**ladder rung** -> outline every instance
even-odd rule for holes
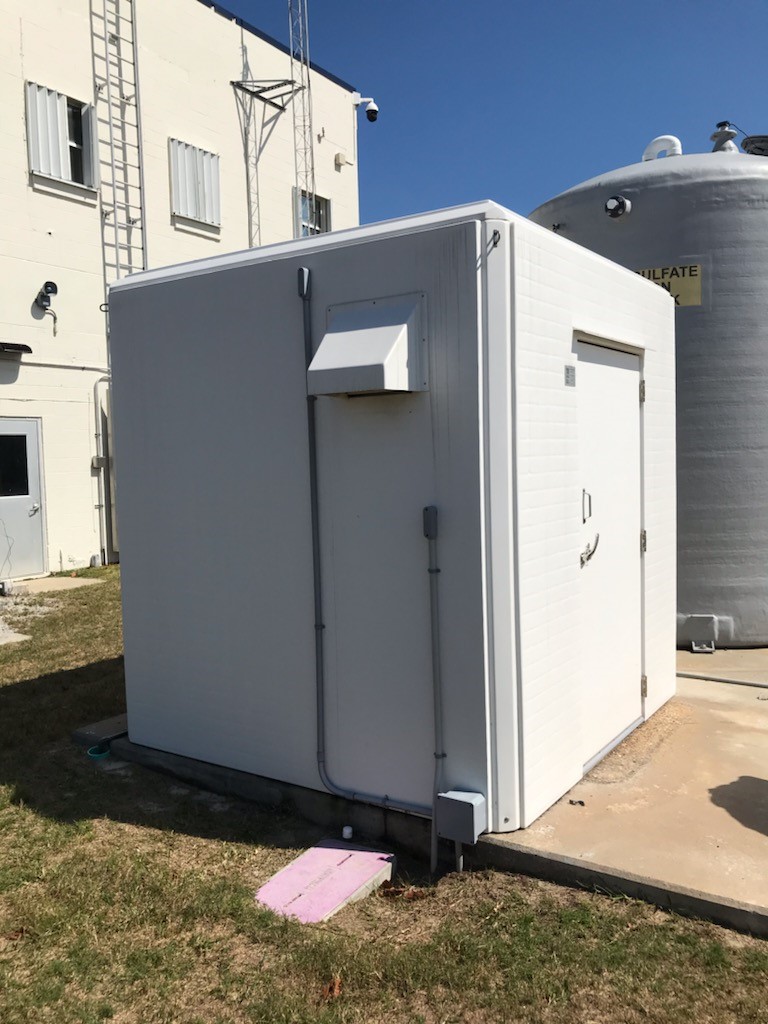
[[[106,26],[106,34],[94,31],[91,34],[93,38],[98,40],[103,43],[113,43],[117,41],[123,42],[132,47],[134,44],[134,40],[133,36],[127,36],[121,33],[116,29],[113,30],[110,26]]]
[[[121,66],[106,61],[106,68],[96,72],[96,77],[102,79],[105,84],[109,82],[115,89],[120,85],[127,86],[131,88],[135,88],[135,77],[131,71],[131,67],[127,67],[124,72]],[[127,60],[123,64],[128,65]]]
[[[127,36],[107,26],[106,31],[109,34],[103,34],[103,32],[95,31],[91,33],[92,38],[96,39],[102,42],[110,41],[110,38],[116,39],[127,43],[133,46],[133,36]]]
[[[103,189],[114,191],[116,193],[126,190],[140,190],[140,185],[139,181],[133,182],[114,180],[108,176],[102,179],[102,183]],[[125,202],[131,203],[130,198],[126,198]]]
[[[111,222],[111,227],[116,234],[122,231],[142,231],[142,226],[138,218],[135,224],[130,224],[120,221],[116,223]],[[139,242],[134,243],[128,243],[127,242],[129,248],[141,248],[142,244]]]
[[[121,110],[124,106],[135,109],[136,106],[133,97],[128,98],[123,96],[116,97],[110,100],[107,96],[103,96],[102,99],[107,109],[114,111]]]
[[[135,63],[127,57],[121,56],[116,60],[113,59],[113,55],[108,55],[106,61],[109,66],[116,68],[120,66],[135,67]]]
[[[140,170],[139,164],[133,164],[116,157],[114,162],[117,163],[122,167],[131,169]],[[110,159],[102,158],[99,162],[106,166],[111,166],[112,160]]]
[[[118,36],[113,33],[109,38],[94,34],[94,37],[103,43],[112,43],[119,42],[123,43],[133,51],[134,41],[126,37],[122,37]],[[111,53],[105,47],[103,51],[93,53],[98,60],[105,62],[115,56]],[[121,58],[127,63],[130,61],[128,57]],[[134,64],[132,60],[129,63]]]
[[[105,221],[106,225],[114,230],[131,230],[136,228],[141,229],[142,226],[140,212],[137,208],[135,212],[135,216],[131,216],[130,207],[128,215],[124,214],[115,220],[114,215],[114,209],[110,210]]]
[[[139,243],[134,244],[130,244],[123,242],[119,242],[111,245],[111,248],[131,252],[135,250],[143,251],[143,244]]]
[[[139,147],[138,142],[133,142],[128,138],[119,138],[115,145],[128,145],[132,146],[137,151]],[[108,125],[110,124],[109,120],[102,120],[100,117],[97,122],[101,125]]]
[[[122,14],[116,9],[111,10],[107,11],[106,15],[102,12],[96,10],[92,11],[95,18],[103,22],[111,18],[120,21],[132,21],[133,14]]]
[[[113,191],[116,195],[120,193],[124,193],[130,190],[140,192],[140,182],[128,182],[114,181],[110,178],[106,178],[102,180],[102,186],[103,190]],[[133,204],[138,206],[138,200],[132,199],[127,195],[123,201],[129,205]],[[111,201],[107,199],[108,205]]]
[[[123,99],[114,99],[110,102],[106,96],[101,97],[105,108],[108,112],[107,119],[112,112],[112,121],[120,120],[132,127],[137,127],[137,125],[123,118],[118,118],[117,111],[121,109],[124,105],[129,107],[135,109],[135,104],[132,99],[127,100]]]
[[[105,77],[103,74],[96,73],[95,77],[97,84],[102,84],[104,85],[113,84],[113,79]],[[111,101],[114,105],[121,103],[127,103],[133,106],[135,97],[127,98],[122,95],[121,96]],[[105,96],[100,97],[106,102],[109,102],[109,98]],[[126,83],[132,86],[136,83]],[[118,82],[114,82],[115,86]]]
[[[124,138],[121,138],[114,143],[117,147],[128,146],[138,150],[140,148],[138,143]],[[103,121],[99,118],[99,123],[108,125],[110,121]]]
[[[111,118],[98,118],[99,123],[106,125],[113,124],[116,122],[126,127],[137,129],[138,125],[134,122],[129,121],[115,116]]]
[[[140,213],[138,203],[134,204],[126,203],[119,201],[111,202],[106,202],[106,206],[113,210],[117,208],[125,210],[131,210],[135,209]]]

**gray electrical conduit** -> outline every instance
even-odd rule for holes
[[[434,751],[433,797],[431,831],[430,870],[434,875],[438,865],[438,839],[436,817],[437,799],[441,787],[443,762],[446,756],[443,747],[442,696],[442,682],[439,631],[439,601],[438,576],[440,572],[437,555],[438,513],[436,506],[429,506],[423,509],[423,533],[428,542],[428,567],[430,591],[431,639],[431,652],[433,687]]]
[[[764,682],[744,680],[727,677],[722,677],[686,672],[676,672],[677,677],[721,683],[749,686],[759,688],[768,689],[768,683]]]
[[[311,523],[313,567],[317,733],[317,764],[321,781],[330,792],[341,797],[427,816],[433,816],[433,809],[427,806],[391,798],[387,795],[379,795],[360,792],[338,786],[329,776],[326,764],[325,729],[325,695],[322,584],[320,549],[317,454],[316,420],[315,413],[316,396],[307,394],[307,417],[309,461]],[[308,370],[312,358],[311,303],[311,277],[309,268],[300,267],[298,271],[298,292],[303,304],[303,324],[306,366]]]

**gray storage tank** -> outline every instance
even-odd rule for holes
[[[725,121],[713,133],[714,149],[711,153],[684,155],[678,138],[663,135],[649,144],[641,162],[587,180],[534,210],[531,219],[657,282],[675,296],[677,306],[678,624],[678,642],[701,650],[713,645],[746,646],[768,644],[768,158],[768,136],[745,138],[741,154],[733,140],[738,133]]]

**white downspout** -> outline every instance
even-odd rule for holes
[[[98,496],[100,549],[101,561],[103,565],[107,564],[108,553],[107,548],[106,492],[105,475],[107,468],[105,464],[102,425],[101,405],[99,389],[102,383],[109,383],[111,379],[109,375],[105,375],[98,378],[94,383],[93,391],[94,403],[95,425],[96,456],[98,472]]]

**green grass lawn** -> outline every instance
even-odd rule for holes
[[[118,573],[109,569],[93,571],[102,584],[56,595],[56,609],[40,617],[20,611],[15,627],[32,639],[0,648],[0,1024],[119,1022],[123,1024],[223,1024],[227,1022],[471,1022],[500,1021],[620,1024],[627,1022],[768,1022],[768,944],[702,923],[686,921],[643,905],[493,872],[450,874],[431,886],[418,867],[404,862],[405,893],[373,896],[321,926],[304,926],[277,918],[254,904],[253,892],[321,832],[297,818],[198,791],[135,766],[91,762],[69,740],[71,729],[124,710]]]

